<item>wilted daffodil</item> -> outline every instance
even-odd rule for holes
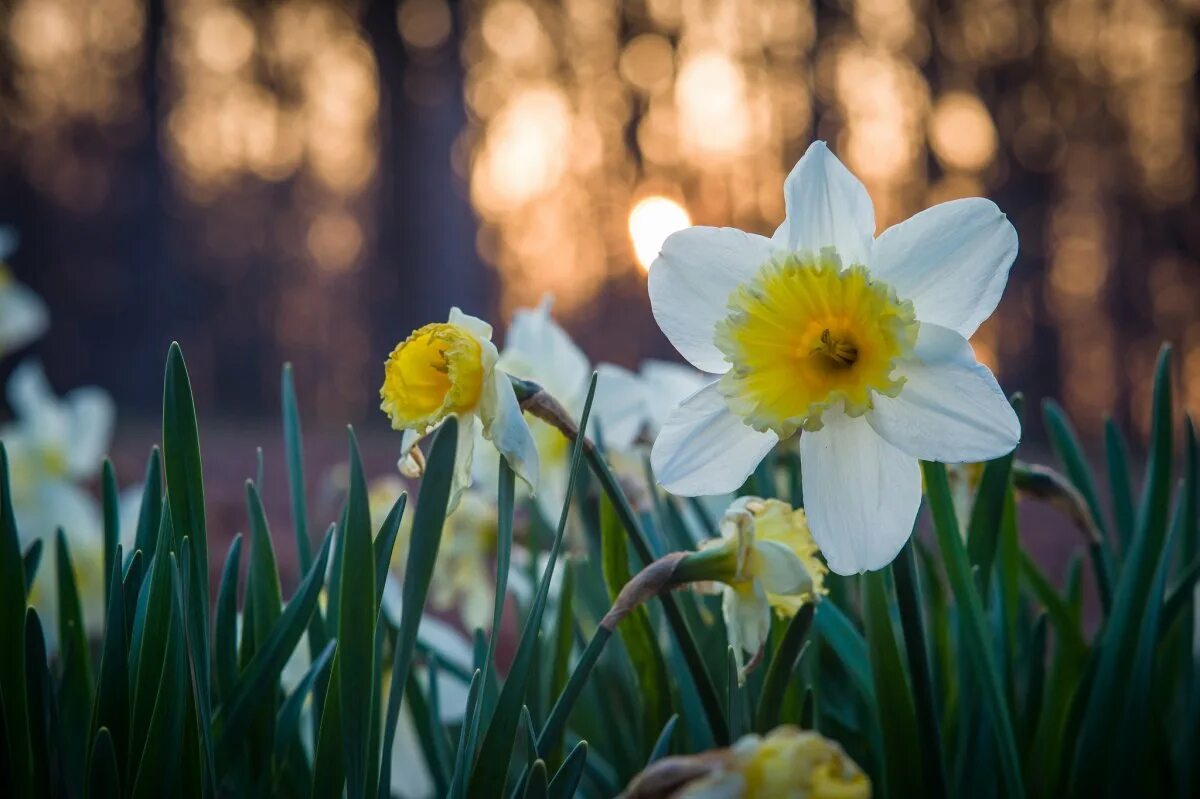
[[[689,580],[703,579],[720,583],[723,596],[723,609],[729,642],[740,662],[743,651],[755,656],[764,644],[769,633],[772,607],[782,616],[791,617],[805,603],[824,593],[825,566],[817,556],[817,548],[809,532],[803,510],[794,510],[784,502],[747,496],[735,500],[724,514],[720,524],[721,538],[711,540],[697,553],[683,560],[676,571],[677,576]]]
[[[909,537],[922,495],[918,459],[948,462],[985,461],[1013,450],[1020,437],[1019,422],[989,370],[976,360],[967,340],[998,305],[1017,247],[1016,231],[994,204],[984,199],[962,199],[932,207],[874,237],[874,206],[862,184],[818,141],[797,164],[784,185],[787,217],[771,239],[726,228],[693,227],[669,236],[649,273],[649,292],[655,319],[676,348],[698,368],[721,376],[682,403],[665,425],[653,448],[652,461],[658,479],[670,491],[688,496],[734,492],[778,441],[799,434],[803,489],[812,532],[832,570],[844,575],[883,567],[892,560]]]
[[[752,734],[742,737],[732,747],[691,755],[668,757],[656,761],[635,778],[622,795],[623,799],[783,799],[870,799],[871,781],[836,743],[814,732],[786,725],[774,729],[764,737]]]
[[[417,476],[422,470],[418,442],[453,414],[460,419],[454,476],[449,507],[453,510],[463,489],[470,485],[472,456],[477,431],[504,455],[516,474],[536,490],[538,478],[538,454],[507,374],[497,366],[499,355],[492,341],[492,326],[453,307],[447,322],[424,325],[395,347],[386,362],[384,382],[380,390],[382,410],[389,415],[393,428],[402,431],[400,467],[409,476]]]

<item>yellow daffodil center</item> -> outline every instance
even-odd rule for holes
[[[453,323],[428,324],[417,330],[393,350],[385,366],[385,379],[380,391],[382,409],[388,414],[395,429],[428,429],[450,414],[470,411],[478,405],[482,392],[485,371],[480,342],[469,332]]]
[[[764,799],[771,797],[805,796],[814,799],[867,799],[871,792],[869,780],[838,746],[815,733],[788,727],[779,727],[755,746],[739,742],[736,768],[744,777],[746,789],[742,795],[748,799]]]
[[[721,379],[719,387],[732,409],[759,431],[771,430],[786,438],[798,429],[817,430],[822,426],[821,412],[841,402],[850,416],[860,416],[872,407],[873,393],[896,397],[905,381],[893,374],[898,361],[912,351],[919,327],[911,302],[899,300],[889,286],[871,278],[865,267],[855,265],[843,270],[834,252],[825,250],[819,257],[791,255],[765,263],[754,279],[736,289],[728,299],[729,315],[716,325],[715,343],[733,367]]]

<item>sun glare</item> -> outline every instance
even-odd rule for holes
[[[642,199],[635,204],[629,215],[629,231],[637,259],[643,270],[648,270],[668,236],[691,225],[691,219],[686,209],[676,201],[662,196],[650,196]]]

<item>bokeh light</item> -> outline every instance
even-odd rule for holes
[[[691,219],[685,208],[676,201],[664,196],[654,195],[639,200],[630,211],[629,220],[629,233],[638,262],[642,268],[648,270],[668,236],[691,225]]]

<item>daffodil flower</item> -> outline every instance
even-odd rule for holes
[[[33,291],[16,281],[4,263],[16,247],[17,239],[14,231],[7,227],[0,227],[0,357],[19,348],[32,341],[44,333],[49,323],[48,312],[44,303]]]
[[[115,411],[111,398],[103,390],[92,387],[77,389],[60,398],[54,393],[39,363],[25,360],[13,371],[7,386],[7,397],[16,419],[0,427],[0,436],[8,455],[10,488],[19,537],[24,548],[41,539],[46,552],[29,597],[45,618],[53,618],[57,607],[54,536],[60,527],[68,540],[88,632],[100,631],[104,616],[103,593],[104,573],[102,521],[98,502],[82,485],[97,475],[111,440]],[[55,649],[56,625],[46,625],[47,647]]]
[[[493,328],[485,322],[453,307],[447,322],[424,325],[395,347],[386,362],[384,382],[380,390],[382,410],[390,417],[393,428],[402,431],[400,469],[408,476],[417,476],[421,471],[418,443],[452,414],[459,418],[456,460],[449,505],[453,511],[463,490],[470,485],[472,458],[477,433],[490,442],[503,454],[516,474],[535,491],[538,483],[538,454],[507,373],[498,367],[499,353],[491,340]]]
[[[743,736],[731,747],[697,754],[662,758],[638,775],[622,795],[623,799],[818,799],[870,799],[871,781],[838,744],[814,732],[784,724],[763,736],[752,734]]]
[[[719,525],[722,537],[710,541],[697,553],[681,562],[677,572],[681,580],[707,579],[722,584],[723,608],[728,638],[740,665],[743,651],[756,656],[769,635],[772,607],[780,616],[791,617],[806,602],[812,602],[824,592],[825,566],[817,556],[817,548],[809,532],[803,510],[794,510],[784,502],[748,496],[735,500],[724,514]]]
[[[673,344],[695,367],[720,376],[683,402],[666,424],[654,445],[651,464],[665,488],[683,496],[732,493],[777,443],[800,433],[802,483],[811,530],[832,570],[843,575],[881,568],[894,559],[911,532],[922,494],[918,459],[948,462],[986,461],[1013,450],[1020,438],[1019,422],[989,370],[976,360],[967,340],[997,306],[1018,247],[1015,229],[991,201],[959,199],[930,208],[874,237],[874,206],[862,184],[818,141],[797,164],[784,185],[787,217],[771,239],[726,228],[693,227],[669,236],[649,273],[649,293],[656,320]]]

